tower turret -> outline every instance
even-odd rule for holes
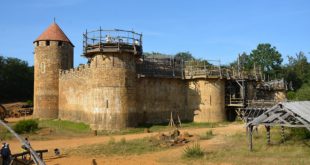
[[[92,115],[91,127],[94,129],[106,129],[104,130],[120,129],[137,125],[136,113],[136,63],[142,54],[142,35],[133,31],[129,31],[116,29],[112,30],[104,30],[100,28],[99,30],[91,31],[87,31],[84,35],[84,56],[88,58],[92,76],[91,88],[88,91],[93,97],[91,104],[87,108]]]
[[[68,69],[73,67],[73,48],[74,46],[65,34],[58,25],[54,22],[33,42],[35,47],[34,54],[34,116],[40,118],[58,118],[59,96],[59,69]]]

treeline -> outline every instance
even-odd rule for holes
[[[29,66],[27,62],[16,58],[12,58],[1,56],[0,57],[0,102],[13,101],[28,100],[32,100],[33,96],[34,71],[34,68]]]
[[[236,68],[238,67],[243,70],[248,71],[255,69],[260,69],[265,76],[265,80],[270,80],[284,78],[289,84],[288,89],[287,96],[289,100],[310,100],[310,65],[304,52],[300,52],[294,55],[287,55],[288,63],[283,65],[283,57],[281,53],[275,47],[268,43],[261,43],[254,49],[250,53],[242,52],[239,56],[235,61],[230,64],[222,67],[232,67]],[[144,53],[144,55],[152,57],[158,57],[167,56],[165,57],[173,56],[177,58],[181,58],[185,61],[193,60],[206,61],[202,59],[197,59],[189,52],[180,52],[174,55],[169,55],[156,52],[151,53]]]
[[[254,68],[260,68],[264,75],[266,80],[269,80],[283,78],[289,83],[288,88],[287,96],[289,100],[310,100],[310,65],[304,52],[300,51],[300,52],[294,55],[287,55],[288,63],[283,65],[283,58],[281,53],[275,47],[268,43],[258,44],[257,48],[253,50],[248,54],[244,52],[239,56],[239,59],[229,65],[237,67],[238,63],[243,70],[250,70]]]

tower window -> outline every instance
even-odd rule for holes
[[[36,46],[39,46],[39,41],[37,41],[36,44]]]
[[[46,46],[50,46],[50,41],[46,41]]]
[[[61,41],[59,41],[58,44],[58,46],[63,46],[63,42]]]
[[[41,73],[45,73],[45,63],[43,61],[40,65],[40,67]]]

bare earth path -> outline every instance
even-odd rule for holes
[[[47,164],[54,165],[64,165],[68,164],[73,165],[91,165],[94,160],[99,165],[104,165],[108,164],[115,165],[121,164],[132,165],[143,165],[172,164],[176,164],[175,160],[176,161],[181,158],[184,147],[178,147],[159,152],[152,153],[139,155],[125,156],[116,156],[86,157],[72,156],[68,155],[61,158],[53,158],[53,149],[58,148],[65,149],[77,147],[83,145],[95,144],[102,143],[107,143],[111,137],[107,136],[98,136],[96,137],[88,137],[69,139],[62,139],[43,141],[32,141],[31,143],[33,147],[37,150],[42,149],[48,149],[49,153],[45,156],[45,160]],[[216,147],[217,144],[223,143],[223,139],[225,135],[234,134],[237,132],[244,132],[243,124],[231,124],[222,127],[214,128],[207,128],[185,129],[180,131],[187,131],[191,134],[201,134],[211,129],[216,136],[209,140],[201,141],[201,146],[205,148],[209,148]],[[143,133],[139,134],[119,135],[113,136],[115,139],[117,141],[124,137],[126,140],[130,140],[142,138],[154,135],[158,133],[158,132],[154,133]],[[21,151],[20,147],[20,143],[15,140],[9,141],[12,151],[19,152]]]

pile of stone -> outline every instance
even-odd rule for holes
[[[166,134],[162,133],[160,133],[154,136],[151,141],[153,142],[157,142],[160,146],[164,147],[169,146],[174,146],[183,145],[195,139],[195,136],[191,135],[187,132],[182,133],[177,129],[174,130]]]

